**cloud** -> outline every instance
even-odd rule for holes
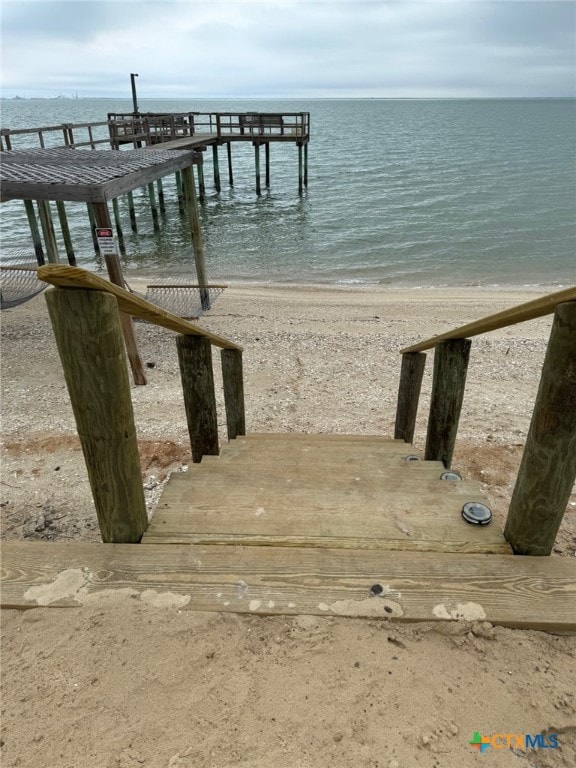
[[[465,1],[417,2],[366,0],[212,0],[208,2],[60,0],[10,0],[3,5],[4,91],[8,94],[70,90],[86,96],[127,95],[128,73],[138,72],[141,97],[376,95],[439,96],[574,95],[575,55],[575,9],[572,2]]]

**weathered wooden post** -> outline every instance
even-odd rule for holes
[[[113,209],[113,213],[118,241],[121,254],[125,254],[126,250],[121,220],[118,199],[114,197],[112,201]]]
[[[242,351],[235,349],[221,349],[221,356],[223,383],[228,439],[235,439],[237,435],[246,435],[245,418],[245,410],[243,380]]]
[[[308,141],[304,145],[304,187],[308,189]]]
[[[137,222],[134,203],[133,192],[129,191],[127,194],[130,221],[131,223],[131,228],[134,233],[137,233]]]
[[[542,372],[539,388],[523,455],[507,518],[504,534],[516,554],[529,555],[550,555],[576,478],[576,301],[557,305]]]
[[[100,249],[98,241],[96,234],[96,226],[97,226],[92,203],[87,203],[87,208],[90,225],[91,234],[94,250],[96,254],[100,254]]]
[[[181,171],[186,206],[188,213],[190,227],[192,236],[195,264],[200,292],[200,296],[202,309],[206,310],[210,309],[209,289],[202,290],[207,284],[207,279],[204,254],[204,250],[201,232],[192,166],[189,166]]]
[[[126,349],[133,375],[134,383],[139,386],[147,383],[142,361],[138,350],[132,317],[122,312],[120,312],[120,321],[125,341]],[[104,254],[107,269],[110,281],[124,288],[125,284],[120,263],[117,254]],[[96,227],[112,228],[107,203],[91,203]]]
[[[49,201],[44,200],[37,201],[41,225],[43,233],[46,250],[49,262],[54,263],[59,263],[59,257],[57,244]]]
[[[258,141],[253,144],[255,151],[255,168],[256,188],[256,192],[259,197],[261,194],[261,186],[260,163],[260,145]]]
[[[400,439],[412,444],[414,434],[419,400],[426,360],[426,353],[403,353],[398,395],[394,439]]]
[[[298,194],[301,195],[303,194],[303,156],[302,143],[298,143]]]
[[[217,144],[212,145],[213,159],[213,164],[214,182],[216,191],[220,194],[221,188],[220,173],[219,169],[218,148]]]
[[[68,261],[71,266],[75,266],[76,262],[75,255],[71,239],[71,236],[66,213],[64,202],[60,201],[56,201],[57,212],[59,220],[67,257]]]
[[[204,177],[203,166],[203,160],[197,165],[198,171],[198,182],[199,194],[198,196],[200,201],[203,202],[205,199],[206,194]]]
[[[165,199],[164,195],[162,178],[157,178],[156,184],[158,195],[158,201],[161,215],[165,220],[166,216]]]
[[[217,416],[210,341],[204,337],[179,335],[177,339],[177,344],[188,427],[191,444],[193,463],[199,463],[204,455],[219,455]]]
[[[433,381],[425,454],[425,460],[442,461],[446,467],[450,467],[455,444],[459,420],[463,399],[471,342],[468,338],[437,342],[435,347]]]
[[[184,197],[183,193],[182,184],[181,172],[176,170],[175,176],[177,195],[178,203],[178,207],[180,215],[183,215],[185,211]]]
[[[226,143],[228,167],[229,183],[232,188],[234,185],[233,175],[232,156],[231,142],[230,141]]]
[[[30,200],[24,200],[24,204],[27,217],[30,228],[35,253],[38,264],[42,266],[45,262],[45,257],[35,212],[33,202]]]
[[[138,543],[147,527],[147,517],[129,384],[116,299],[108,293],[93,290],[52,288],[47,291],[46,299],[87,468],[103,542]]]
[[[266,188],[270,188],[270,143],[266,141],[265,146],[265,184]]]
[[[152,215],[153,227],[156,232],[160,230],[159,220],[154,188],[154,184],[152,182],[147,185]]]

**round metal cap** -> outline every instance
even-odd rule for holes
[[[476,502],[471,502],[464,505],[461,513],[465,521],[472,524],[481,525],[485,525],[489,524],[492,518],[492,513],[490,509],[482,503]]]
[[[459,472],[454,470],[450,470],[442,473],[440,477],[441,480],[454,481],[461,481],[462,478]]]
[[[405,461],[410,462],[414,462],[419,461],[421,460],[419,456],[415,455],[408,455],[407,457],[406,455]]]

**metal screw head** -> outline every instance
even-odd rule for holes
[[[370,592],[371,596],[377,596],[382,594],[384,590],[383,589],[382,585],[378,584],[375,584],[370,587]]]
[[[480,525],[485,525],[489,524],[492,518],[492,513],[490,509],[482,503],[476,502],[470,502],[463,506],[461,514],[465,521],[471,524]]]
[[[421,461],[420,457],[415,455],[407,455],[405,459],[406,462],[414,462]]]
[[[454,481],[461,481],[462,477],[459,472],[454,470],[450,470],[442,473],[440,477],[441,480]]]

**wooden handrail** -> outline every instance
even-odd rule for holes
[[[211,333],[181,318],[114,284],[109,281],[81,268],[54,264],[38,267],[38,278],[46,282],[59,287],[80,288],[105,291],[116,297],[120,311],[125,313],[184,335],[191,335],[206,338],[214,345],[223,349],[242,350],[242,348],[225,338]]]
[[[439,342],[454,339],[468,338],[553,313],[558,304],[576,300],[576,285],[563,290],[543,296],[528,302],[492,315],[423,341],[401,350],[401,354],[424,351],[432,348]]]

